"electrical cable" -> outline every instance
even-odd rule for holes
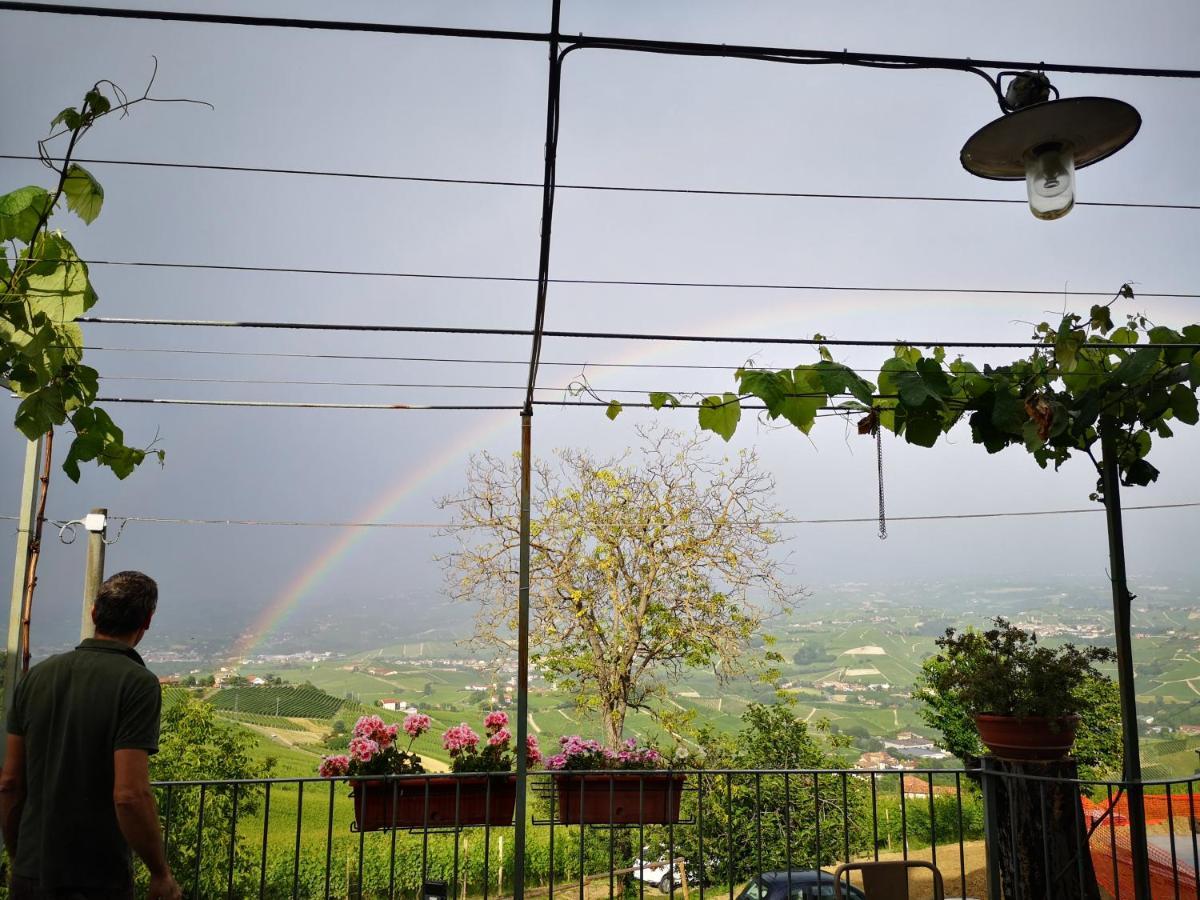
[[[545,337],[579,339],[709,343],[868,347],[891,348],[895,346],[938,347],[957,349],[1029,349],[1053,347],[1043,342],[1031,341],[998,342],[994,341],[916,340],[889,339],[882,340],[764,337],[664,334],[621,332],[596,332],[544,330]],[[532,330],[455,326],[432,326],[215,320],[156,319],[133,317],[97,317],[81,316],[75,322],[96,324],[181,327],[196,327],[435,334],[504,336],[531,337]],[[1088,342],[1085,349],[1105,349],[1128,350],[1135,345],[1106,342]],[[1166,345],[1178,349],[1200,349],[1200,343],[1182,342]]]
[[[252,351],[213,350],[192,348],[151,348],[84,346],[84,352],[103,352],[194,355],[209,355],[227,357],[347,360],[369,362],[373,361],[406,362],[528,366],[528,360],[460,357],[417,357],[409,356]],[[566,367],[578,370],[593,368],[710,370],[732,372],[745,364],[729,365],[695,364],[543,361],[539,364],[544,367]]]
[[[484,525],[463,525],[452,522],[376,522],[330,521],[184,518],[137,515],[123,516],[109,515],[109,521],[171,525],[336,528],[467,530],[488,527]],[[904,521],[913,522],[1054,516],[1105,512],[1102,506],[1094,507],[1041,510],[1005,511],[898,516],[889,516],[889,521]],[[765,527],[838,524],[878,524],[878,516],[832,518],[789,518],[728,523],[746,527]],[[1124,506],[1126,511],[1143,511],[1200,508],[1200,501],[1174,503]],[[596,525],[617,523],[605,520],[587,522]],[[16,521],[18,516],[0,516],[0,520]],[[643,524],[635,523],[620,523],[634,527]]]
[[[543,43],[571,42],[578,46],[641,52],[664,52],[712,56],[731,56],[786,60],[803,59],[846,65],[881,65],[891,67],[941,68],[950,70],[989,69],[1009,69],[1120,76],[1200,79],[1200,69],[1107,66],[1030,61],[923,56],[885,53],[869,53],[657,40],[504,30],[402,25],[376,22],[235,15],[171,10],[115,8],[74,4],[56,4],[0,0],[0,10],[76,16],[167,21],[180,23],[247,26],[328,31],[361,32]]]
[[[715,282],[584,278],[550,278],[547,283],[565,285],[673,288],[868,293],[953,294],[971,294],[1037,296],[1067,296],[1112,298],[1113,291],[952,287],[915,287],[734,282]],[[155,268],[358,277],[366,277],[508,283],[537,283],[539,278],[526,276],[480,275],[469,274],[359,270],[150,261],[88,260],[86,265],[141,268]],[[1150,292],[1138,291],[1138,298],[1169,299],[1200,299],[1200,292]],[[72,262],[47,258],[39,261],[54,262]]]
[[[556,182],[556,191],[573,191],[789,199],[826,199],[847,200],[994,204],[1026,206],[1025,199],[928,195],[872,194],[762,190],[745,190],[590,184],[565,184]],[[345,171],[133,160],[74,158],[74,162],[92,165],[105,165],[241,173],[375,180],[414,183],[542,189],[540,183],[527,181],[395,175]],[[1074,205],[1109,208],[1152,209],[1193,211],[1200,210],[1200,204],[1108,201],[1079,201]],[[0,154],[0,159],[31,161],[41,161],[36,155]],[[50,161],[61,162],[59,158],[49,157]]]
[[[101,382],[168,383],[301,386],[408,389],[491,390],[520,391],[525,389],[525,385],[510,385],[455,383],[415,383],[313,380],[238,378],[212,378],[206,377],[102,375],[98,376]],[[634,394],[644,396],[657,389],[604,388],[604,394]],[[568,385],[554,386],[538,385],[537,391],[567,392],[582,385],[576,382]],[[710,395],[722,393],[726,388],[719,390],[689,390],[682,393]],[[810,392],[785,395],[791,397],[826,397],[823,393]]]

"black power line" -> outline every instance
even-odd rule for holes
[[[659,280],[580,278],[549,278],[549,284],[604,286],[758,290],[816,292],[943,294],[985,294],[990,295],[1112,297],[1112,290],[1030,289],[975,287],[925,287],[783,283],[675,281]],[[179,269],[291,274],[512,283],[537,283],[540,279],[531,276],[362,270],[182,262],[112,260],[87,260],[89,266]],[[1160,299],[1200,299],[1200,293],[1139,291],[1137,297]],[[40,261],[70,261],[46,259]]]
[[[745,45],[671,41],[504,30],[405,25],[360,21],[235,15],[166,10],[117,8],[85,5],[66,5],[0,0],[0,10],[66,15],[204,24],[428,36],[543,43],[570,43],[579,47],[703,56],[723,56],[777,60],[808,60],[847,65],[934,68],[955,70],[982,69],[1010,69],[1137,77],[1200,78],[1200,70],[1056,63],[1052,62],[924,56],[886,53],[869,53]]]
[[[565,184],[556,182],[556,190],[728,197],[923,202],[992,204],[1025,206],[1028,201],[1021,199],[927,195],[842,193],[768,190],[740,190],[709,188],[586,184]],[[74,158],[75,162],[88,164],[224,172],[359,179],[412,183],[526,188],[541,189],[542,183],[527,181],[420,176],[326,170],[130,160]],[[1107,208],[1151,209],[1200,211],[1200,204],[1104,201],[1079,201],[1074,205]],[[0,159],[40,161],[38,155],[0,154]]]
[[[1030,341],[999,342],[994,341],[920,340],[889,339],[885,340],[733,336],[543,330],[545,337],[579,339],[710,343],[869,347],[891,348],[895,346],[934,347],[973,349],[1030,349],[1051,347],[1044,342]],[[85,317],[74,320],[83,323],[151,326],[232,328],[469,335],[528,337],[533,330],[456,326],[418,326],[400,325],[211,320],[154,319],[129,317]],[[1112,349],[1127,350],[1135,346],[1157,346],[1181,349],[1200,349],[1200,343],[1183,342],[1167,345],[1134,345],[1105,342],[1092,342],[1084,345],[1086,349]]]
[[[201,355],[242,358],[270,358],[338,360],[437,363],[528,366],[528,360],[460,357],[433,357],[382,355],[220,350],[191,348],[148,348],[85,346],[83,351],[90,352]],[[647,369],[666,369],[734,371],[745,364],[726,365],[673,363],[629,363],[570,361],[542,361],[539,365],[547,367],[564,367],[580,370],[592,368]]]
[[[465,525],[448,521],[444,522],[315,521],[307,520],[208,518],[191,518],[141,515],[115,516],[109,515],[110,521],[165,525],[335,528],[463,530],[489,527],[485,525]],[[1084,508],[937,514],[902,516],[889,516],[889,521],[938,521],[1072,515],[1105,512],[1102,506]],[[878,523],[878,516],[865,517],[815,518],[783,518],[757,521],[731,522],[730,525],[748,527]],[[1200,507],[1200,501],[1126,506],[1123,509],[1140,511],[1186,509]],[[635,526],[642,523],[615,523],[608,520],[587,520],[590,525],[619,524]],[[17,516],[0,516],[0,520],[17,521]]]

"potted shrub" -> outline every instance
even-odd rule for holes
[[[430,717],[418,713],[407,716],[402,727],[409,736],[408,749],[400,750],[397,744],[399,727],[385,724],[378,716],[362,716],[354,727],[347,754],[324,758],[318,772],[325,777],[351,777],[355,811],[355,828],[359,831],[411,828],[511,825],[515,804],[515,777],[509,774],[514,766],[507,715],[502,712],[491,712],[485,719],[485,735],[483,739],[465,723],[450,728],[443,734],[443,745],[450,753],[453,776],[427,774],[418,756],[410,751],[414,741],[430,729]],[[530,766],[541,760],[535,738],[529,737],[526,753]]]
[[[998,758],[1022,761],[1052,761],[1067,757],[1073,745],[1083,703],[1079,689],[1089,679],[1102,677],[1094,664],[1115,659],[1115,653],[1108,648],[1088,647],[1082,649],[1068,643],[1054,649],[1038,643],[1036,634],[1014,627],[1006,619],[997,617],[993,628],[982,632],[971,630],[959,633],[950,628],[936,643],[939,649],[935,666],[927,667],[924,690],[955,698],[974,719],[982,743]]]
[[[633,739],[626,740],[619,749],[605,748],[596,741],[569,735],[560,739],[560,752],[544,760],[546,768],[552,771],[557,798],[557,821],[564,824],[670,824],[679,821],[680,800],[685,777],[682,773],[666,771],[667,761],[658,750],[650,746],[641,746]]]

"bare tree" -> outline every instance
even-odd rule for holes
[[[781,541],[772,524],[782,515],[773,503],[775,480],[761,470],[752,450],[724,460],[705,455],[707,438],[662,430],[639,431],[642,451],[600,461],[584,449],[558,450],[556,464],[535,461],[531,517],[531,648],[534,661],[584,707],[600,711],[607,741],[619,741],[628,710],[647,709],[664,693],[664,680],[691,666],[711,667],[721,678],[744,671],[751,662],[744,651],[766,617],[790,605],[802,592],[783,583],[774,546]],[[465,491],[440,502],[455,514],[456,550],[446,555],[451,593],[458,599],[478,603],[474,635],[478,642],[511,648],[517,622],[520,460],[503,461],[485,454],[471,458]]]

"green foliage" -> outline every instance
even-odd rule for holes
[[[559,691],[575,696],[580,707],[600,713],[607,745],[618,745],[628,709],[655,709],[665,696],[665,680],[690,667],[712,668],[722,677],[767,663],[765,654],[746,655],[747,644],[771,609],[786,607],[797,592],[782,582],[772,549],[780,539],[765,523],[780,517],[772,502],[774,486],[750,452],[732,460],[712,459],[704,450],[704,439],[665,432],[643,433],[642,460],[635,466],[623,457],[600,461],[585,451],[559,450],[559,466],[536,465],[531,516],[532,657]],[[476,640],[509,650],[516,623],[517,573],[511,562],[519,544],[520,465],[483,456],[472,461],[464,494],[443,501],[468,528],[453,530],[460,543],[448,559],[455,573],[448,585],[456,598],[478,604]]]
[[[1121,749],[1119,697],[1115,683],[1096,669],[1094,663],[1113,660],[1112,650],[1096,647],[1078,648],[1069,643],[1054,649],[1037,643],[1036,635],[1011,626],[1006,620],[997,617],[994,628],[984,632],[970,630],[957,634],[951,628],[936,642],[941,652],[925,661],[913,696],[921,703],[921,718],[942,733],[941,745],[972,768],[984,751],[972,718],[979,714],[1055,717],[1079,715],[1080,721],[1072,754],[1088,777],[1099,777],[1119,770]]]
[[[801,667],[824,663],[836,661],[836,656],[829,652],[827,648],[817,642],[799,641],[793,654],[793,664]]]
[[[741,417],[740,403],[737,397],[729,393],[725,393],[722,397],[712,396],[704,398],[701,402],[699,414],[701,427],[717,433],[727,441],[731,438]]]
[[[75,434],[62,468],[74,482],[80,479],[80,462],[94,462],[109,469],[120,478],[125,478],[147,457],[148,450],[126,446],[123,432],[103,410],[93,405],[98,392],[98,372],[82,364],[84,336],[76,320],[98,301],[87,267],[60,229],[51,229],[51,220],[61,201],[88,225],[100,214],[105,192],[91,173],[69,160],[83,134],[113,108],[98,85],[88,91],[80,108],[63,110],[51,123],[66,129],[52,137],[66,136],[69,142],[59,169],[45,151],[45,140],[39,146],[44,163],[58,176],[52,190],[30,185],[0,196],[0,240],[10,244],[0,258],[0,377],[21,400],[13,423],[29,440],[68,424]]]
[[[206,787],[180,786],[159,789],[160,816],[168,844],[168,860],[180,883],[195,896],[225,896],[230,869],[233,822],[255,814],[261,800],[261,788],[246,785]],[[159,753],[150,758],[150,775],[155,782],[269,778],[274,762],[256,763],[249,754],[252,738],[246,731],[221,724],[210,706],[188,697],[163,711]],[[236,839],[233,844],[232,861],[235,896],[250,896],[256,888],[256,851],[246,839]],[[202,862],[199,884],[191,884],[198,852]],[[148,875],[139,867],[139,889],[143,891]]]
[[[1076,695],[1078,688],[1089,679],[1105,677],[1095,668],[1095,663],[1115,660],[1114,651],[1099,647],[1076,648],[1072,643],[1053,648],[1038,644],[1036,634],[1012,626],[1005,618],[994,619],[994,628],[982,632],[973,630],[957,633],[951,628],[935,642],[940,651],[924,671],[923,689],[956,697],[971,715],[984,714],[1021,717],[1058,717],[1080,714],[1084,701]]]
[[[683,797],[682,814],[697,821],[696,827],[675,830],[676,853],[692,861],[704,858],[707,879],[740,881],[759,871],[803,867],[831,864],[843,856],[845,828],[852,853],[864,852],[871,847],[871,813],[868,783],[850,776],[817,774],[821,770],[841,767],[839,759],[796,717],[790,704],[750,704],[743,716],[744,727],[735,734],[723,734],[706,727],[698,734],[706,769],[793,770],[786,774],[704,774],[695,776],[703,781],[702,792],[689,792]],[[703,855],[700,851],[701,822],[703,833]],[[703,801],[703,816],[695,807]]]
[[[1125,485],[1146,485],[1156,480],[1160,472],[1147,460],[1153,437],[1170,438],[1173,420],[1189,426],[1200,422],[1196,393],[1200,385],[1200,324],[1178,330],[1153,325],[1142,315],[1129,315],[1123,326],[1113,329],[1111,304],[1093,306],[1088,317],[1065,314],[1056,327],[1043,321],[1032,336],[1037,345],[1029,355],[1006,365],[978,367],[960,357],[948,362],[943,348],[937,347],[927,356],[917,347],[899,345],[881,367],[878,387],[832,359],[828,349],[819,345],[820,362],[774,371],[748,367],[737,370],[738,393],[707,397],[700,402],[699,427],[729,440],[739,425],[742,401],[754,397],[763,402],[766,420],[784,419],[806,434],[812,429],[818,410],[829,407],[867,414],[858,425],[861,434],[873,434],[880,425],[914,445],[931,447],[960,421],[968,420],[973,440],[992,454],[1013,445],[1023,447],[1041,467],[1058,467],[1076,453],[1085,453],[1099,466],[1095,449],[1102,428],[1111,432],[1120,476]],[[660,410],[674,395],[654,391],[650,405]],[[1131,287],[1125,284],[1114,299],[1134,297]]]

